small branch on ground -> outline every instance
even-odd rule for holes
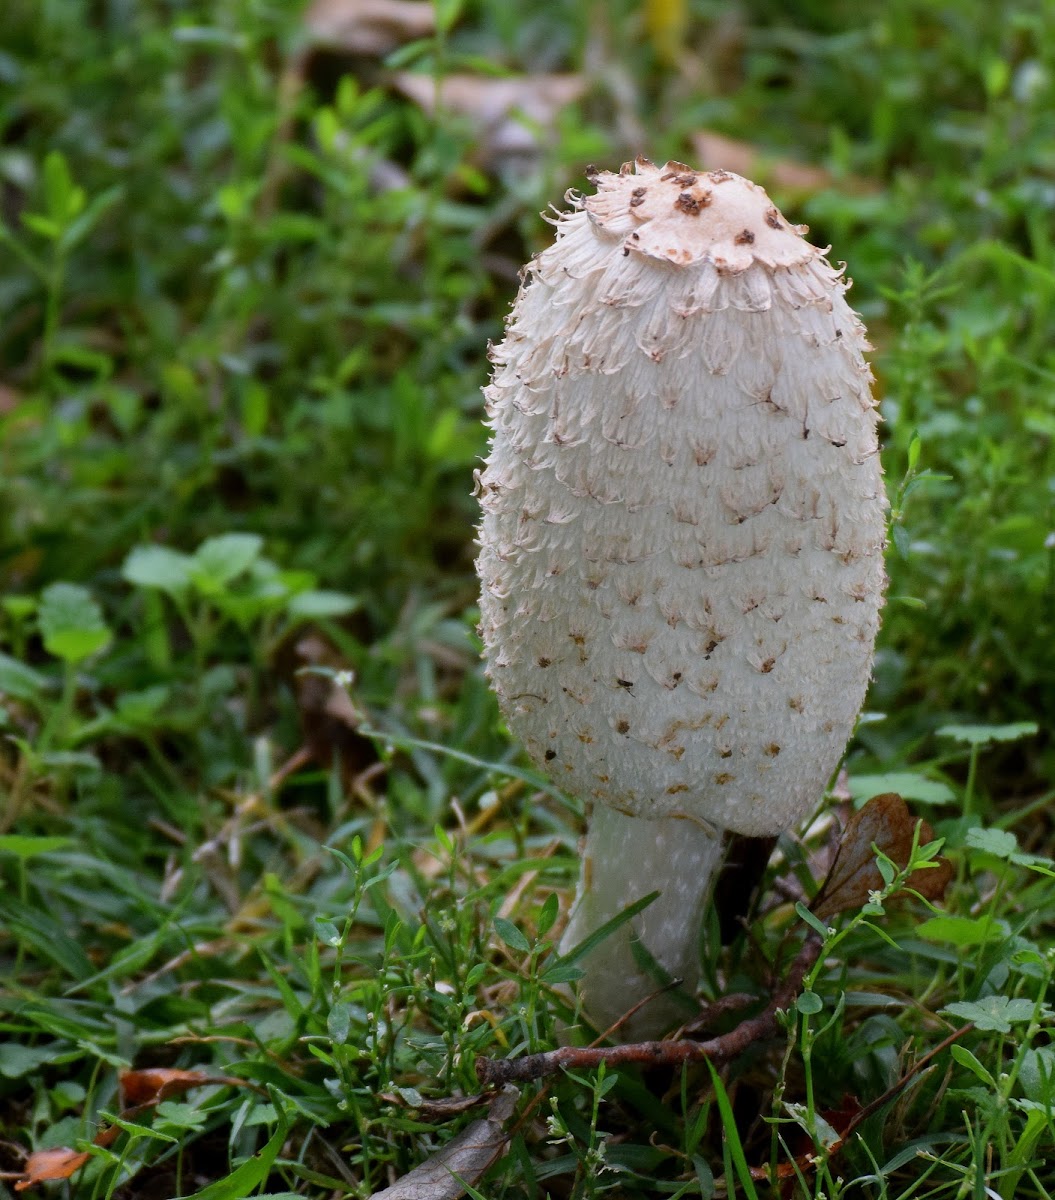
[[[745,1020],[728,1033],[702,1042],[686,1039],[632,1043],[606,1047],[561,1047],[552,1051],[499,1060],[480,1057],[475,1064],[482,1087],[497,1088],[511,1082],[528,1082],[558,1073],[564,1069],[591,1069],[603,1063],[607,1065],[674,1066],[689,1062],[708,1060],[718,1066],[733,1060],[754,1043],[777,1036],[781,1030],[778,1014],[788,1010],[801,989],[803,979],[819,957],[822,946],[820,936],[810,931],[784,980],[766,1008],[756,1016]]]

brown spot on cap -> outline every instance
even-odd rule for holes
[[[544,754],[544,758],[546,762],[551,762],[556,756],[556,751],[551,748],[546,750]]]
[[[734,178],[732,174],[726,171],[719,169],[708,172],[708,177],[714,184],[726,182]]]
[[[625,734],[629,732],[630,724],[628,720],[624,719],[619,719],[616,723],[615,727],[617,732],[621,734]]]
[[[771,743],[765,747],[764,752],[768,757],[775,757],[780,753],[781,747],[775,743]]]
[[[702,209],[708,205],[711,199],[710,192],[706,191],[698,196],[687,190],[679,194],[674,206],[681,211],[689,215],[698,215]]]
[[[779,211],[776,207],[772,207],[765,211],[764,218],[767,224],[772,228],[778,230],[782,228],[782,224]]]
[[[690,790],[688,785],[683,783],[679,783],[666,788],[666,794],[673,795],[686,792]]]
[[[715,783],[719,785],[724,785],[734,781],[735,776],[729,773],[724,772],[715,776]]]
[[[747,229],[743,229],[734,239],[736,244],[743,245],[753,244],[755,240],[755,234]]]

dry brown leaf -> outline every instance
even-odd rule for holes
[[[390,1187],[374,1194],[369,1200],[456,1200],[464,1194],[466,1184],[475,1187],[503,1151],[508,1139],[505,1126],[512,1116],[519,1098],[519,1090],[507,1085],[490,1104],[487,1117],[473,1122],[448,1144]]]
[[[887,793],[873,798],[847,822],[834,862],[810,909],[820,920],[826,920],[843,911],[861,907],[869,901],[870,893],[883,889],[884,883],[875,862],[875,846],[902,868],[908,863],[917,822],[921,826],[919,840],[921,845],[933,840],[934,835],[930,826],[912,815],[899,794]],[[946,859],[938,857],[934,867],[917,869],[909,878],[906,885],[930,901],[940,900],[952,876],[952,866]]]
[[[14,1186],[16,1191],[22,1191],[42,1182],[69,1179],[90,1157],[89,1153],[76,1151],[64,1147],[38,1151],[29,1155],[26,1161],[23,1176]]]
[[[254,1086],[241,1079],[222,1075],[212,1075],[201,1071],[164,1068],[141,1069],[122,1072],[119,1079],[125,1103],[139,1108],[156,1104],[195,1087],[207,1085],[238,1087],[242,1088]]]
[[[304,741],[312,759],[324,768],[338,762],[345,789],[350,791],[352,781],[378,760],[375,744],[357,732],[365,717],[332,673],[346,668],[346,661],[333,644],[317,632],[311,632],[297,640],[286,655],[285,671],[291,674]]]
[[[485,156],[491,159],[536,154],[542,139],[549,135],[561,110],[577,101],[585,93],[586,83],[580,76],[568,74],[535,75],[510,78],[490,78],[467,74],[452,74],[441,79],[439,104],[454,113],[471,119],[477,127]],[[432,76],[399,71],[394,77],[395,87],[429,113],[435,110],[437,98],[436,82]]]
[[[123,1119],[130,1120],[164,1100],[195,1087],[209,1084],[256,1088],[251,1084],[234,1077],[211,1075],[198,1071],[162,1068],[125,1071],[118,1077],[125,1106],[120,1113]],[[15,1190],[21,1191],[43,1181],[69,1179],[89,1159],[90,1154],[63,1147],[35,1152],[28,1156],[21,1178],[15,1185]],[[93,1140],[94,1145],[104,1147],[112,1145],[123,1131],[119,1124],[100,1127]]]
[[[13,388],[4,383],[0,382],[0,416],[8,415],[15,410],[22,398],[21,394]]]
[[[406,43],[431,36],[435,30],[435,11],[433,5],[425,0],[314,0],[304,15],[304,26],[312,44],[367,57],[383,57]]]
[[[422,1098],[420,1102],[412,1105],[402,1096],[396,1093],[381,1093],[381,1099],[398,1107],[411,1108],[419,1112],[424,1120],[437,1121],[447,1120],[475,1108],[480,1107],[494,1097],[481,1093],[465,1096]]]
[[[787,158],[773,158],[751,143],[730,138],[712,131],[703,130],[693,135],[692,141],[696,155],[706,169],[724,169],[757,181],[764,186],[795,193],[812,193],[833,188],[858,194],[872,193],[879,190],[879,183],[856,176],[837,177],[824,168],[803,164]]]

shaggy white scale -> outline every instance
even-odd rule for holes
[[[617,174],[597,173],[592,197],[568,193],[572,211],[556,218],[556,241],[529,264],[485,393],[493,438],[479,481],[481,620],[488,674],[512,731],[557,784],[591,808],[580,888],[562,946],[567,950],[631,902],[658,889],[662,896],[633,921],[633,931],[663,970],[696,985],[700,921],[726,829],[763,836],[794,826],[817,804],[846,744],[867,690],[884,584],[885,505],[864,327],[845,299],[847,280],[779,212],[762,189],[734,174],[640,161]],[[582,990],[587,1013],[596,1024],[611,1021],[656,986],[631,956],[626,927],[587,957]],[[637,1035],[659,1031],[681,1012],[669,1003],[652,1006],[634,1024]]]

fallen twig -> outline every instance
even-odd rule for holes
[[[756,1016],[745,1020],[728,1033],[702,1042],[686,1039],[630,1043],[606,1047],[563,1047],[550,1051],[501,1060],[479,1057],[476,1062],[477,1074],[482,1086],[497,1088],[511,1082],[532,1081],[558,1073],[566,1068],[590,1069],[604,1063],[610,1066],[630,1064],[647,1066],[664,1065],[674,1066],[689,1062],[709,1060],[717,1066],[726,1063],[743,1053],[750,1044],[776,1036],[780,1029],[778,1014],[787,1010],[796,998],[806,974],[816,962],[823,946],[820,937],[811,931],[807,935],[800,950],[780,987],[764,1010]]]

